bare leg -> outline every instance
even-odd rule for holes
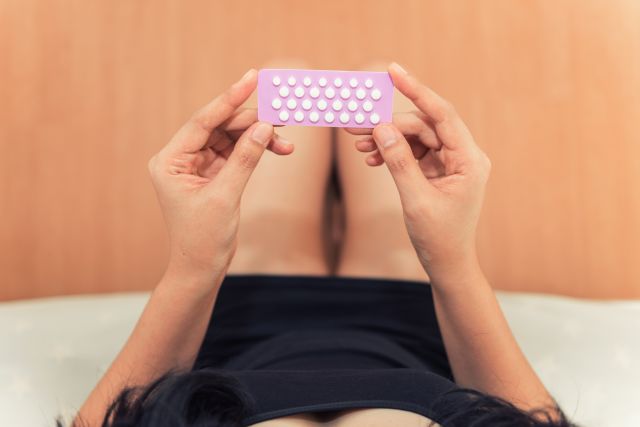
[[[339,180],[342,190],[345,213],[345,226],[342,249],[336,273],[341,276],[363,276],[427,281],[428,277],[418,260],[405,227],[398,191],[386,166],[372,167],[365,164],[365,155],[355,150],[355,141],[360,138],[339,129],[336,138],[336,151]],[[410,102],[396,91],[394,95],[394,111],[414,110]],[[376,64],[366,70],[386,69],[384,65]]]
[[[281,157],[269,152],[265,153],[253,174],[244,193],[241,208],[238,248],[229,269],[230,274],[249,274],[256,273],[292,275],[296,274],[325,275],[329,272],[324,251],[323,228],[323,208],[332,155],[330,129],[311,127],[280,127],[275,132],[295,144],[295,151],[290,155]],[[309,68],[301,61],[279,61],[265,66],[283,68]]]

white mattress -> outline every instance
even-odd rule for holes
[[[0,426],[51,426],[56,415],[71,415],[79,406],[124,342],[149,296],[145,292],[98,296],[83,296],[0,303]],[[640,427],[640,367],[640,301],[612,302],[595,302],[541,295],[500,293],[499,298],[518,340],[544,382],[571,418],[585,427],[626,426]]]

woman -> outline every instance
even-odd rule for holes
[[[134,426],[336,426],[519,425],[561,426],[569,425],[517,345],[477,259],[474,237],[491,164],[451,105],[394,63],[388,69],[395,87],[415,105],[416,112],[394,114],[393,124],[382,124],[372,129],[338,132],[332,149],[330,128],[280,128],[277,135],[270,124],[258,122],[255,109],[238,109],[256,89],[257,73],[252,70],[220,96],[196,113],[148,164],[169,232],[171,244],[169,264],[124,348],[81,408],[73,425]],[[333,157],[335,149],[346,224],[336,271],[329,271],[323,250],[323,212],[324,196]],[[296,155],[289,159],[263,156],[265,149],[283,157],[294,152],[289,140],[297,142]],[[357,151],[368,153],[363,167]]]

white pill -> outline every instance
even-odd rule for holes
[[[309,120],[310,120],[314,123],[318,121],[320,118],[320,113],[319,115],[317,111],[311,111],[313,112],[309,113]]]
[[[279,76],[274,76],[272,80],[273,85],[277,86],[281,84],[281,80]]]
[[[322,111],[326,110],[326,109],[328,105],[327,101],[323,99],[322,99],[317,102],[317,108]]]
[[[335,90],[333,88],[329,88],[325,90],[325,97],[331,99],[335,96]]]
[[[320,92],[320,90],[316,87],[314,87],[310,89],[309,93],[312,98],[316,98],[319,96]]]
[[[362,124],[364,122],[365,118],[363,114],[361,113],[357,113],[355,116],[355,122],[358,124]]]
[[[379,100],[381,97],[381,91],[378,89],[374,89],[371,93],[371,95],[372,99],[377,100]]]
[[[343,105],[341,101],[339,100],[335,100],[332,104],[332,108],[336,111],[338,111],[342,109]]]
[[[366,91],[363,89],[358,89],[356,92],[356,97],[360,100],[364,99],[366,96]]]
[[[306,110],[309,110],[311,108],[312,104],[312,102],[308,99],[306,99],[302,101],[302,108]]]
[[[321,77],[318,82],[321,87],[325,87],[327,84],[327,79],[325,77]]]
[[[353,88],[357,87],[358,83],[358,80],[355,78],[351,78],[349,82],[350,86]]]
[[[294,91],[296,97],[301,98],[304,94],[304,89],[301,87],[296,87],[296,89]]]
[[[371,123],[375,125],[375,124],[379,123],[380,119],[379,115],[376,113],[372,113],[369,119]]]
[[[335,117],[333,113],[331,112],[327,112],[324,116],[324,120],[329,123],[331,123],[334,121]]]
[[[367,79],[365,82],[365,86],[368,88],[374,87],[373,86],[373,81],[371,79]]]
[[[281,99],[277,98],[273,99],[271,104],[274,109],[278,109],[281,108],[282,104],[282,103]]]
[[[304,76],[303,82],[304,86],[308,86],[307,87],[311,85],[311,78],[307,76],[305,78]]]
[[[290,76],[288,79],[288,83],[290,86],[294,86],[296,84],[296,80],[294,76]]]
[[[340,96],[344,99],[348,99],[351,95],[350,89],[344,88],[340,91]]]
[[[287,121],[289,118],[289,114],[286,110],[282,110],[279,115],[279,119],[282,121]]]
[[[282,97],[287,97],[289,94],[289,90],[286,86],[282,86],[279,91],[279,95]]]
[[[348,113],[344,112],[340,115],[340,117],[339,118],[341,122],[341,123],[345,124],[348,123],[350,118]]]
[[[356,111],[356,110],[358,106],[357,102],[352,100],[348,103],[348,107],[349,111]]]
[[[303,112],[299,111],[297,111],[296,113],[295,111],[294,117],[295,121],[300,122],[304,120],[304,116]]]
[[[338,77],[339,78],[334,79],[334,86],[337,87],[341,87],[343,83],[342,79]]]
[[[296,108],[297,106],[297,101],[296,103],[295,99],[292,98],[288,100],[286,105],[288,106],[286,107],[292,110]]]
[[[373,107],[373,104],[369,101],[365,101],[362,107],[364,111],[368,112],[372,111]]]

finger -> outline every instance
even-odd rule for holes
[[[281,136],[275,133],[271,140],[267,145],[267,149],[278,155],[287,155],[291,154],[294,150],[294,145],[286,139]]]
[[[438,137],[433,125],[429,121],[427,116],[423,113],[419,111],[411,111],[413,112],[395,113],[393,116],[393,123],[405,137],[414,136],[418,138],[423,144],[430,148],[439,149],[442,145],[442,143]]]
[[[199,150],[206,144],[212,132],[221,124],[230,118],[235,110],[248,98],[255,89],[257,82],[257,70],[251,69],[237,82],[235,83],[219,96],[196,112],[174,136],[165,148],[174,152],[191,153]]]
[[[409,74],[401,67],[397,63],[392,63],[388,69],[395,87],[415,104],[418,109],[425,113],[434,124],[436,132],[443,144],[449,148],[454,149],[468,149],[475,145],[470,133],[461,119],[456,112],[452,105],[429,88],[420,83],[415,77]]]
[[[272,125],[264,122],[257,122],[248,128],[235,144],[225,164],[222,168],[213,182],[214,186],[231,195],[239,197],[242,193],[250,176],[257,165],[267,146],[272,139],[274,134]]]
[[[375,151],[375,152],[369,155],[365,158],[365,162],[370,166],[379,166],[383,164],[384,164],[384,160],[382,156],[378,150]]]
[[[355,141],[355,146],[358,151],[367,153],[368,152],[372,152],[378,149],[375,142],[371,136],[371,138],[363,139]]]
[[[373,128],[344,128],[345,131],[353,135],[371,135],[373,131]]]
[[[228,132],[241,131],[245,130],[254,123],[258,121],[257,110],[253,108],[242,108],[233,112],[231,116],[220,125],[220,128]]]
[[[419,196],[429,184],[420,169],[409,144],[400,131],[392,124],[383,124],[374,128],[373,136],[379,151],[393,178],[399,191],[402,201],[408,201]]]

